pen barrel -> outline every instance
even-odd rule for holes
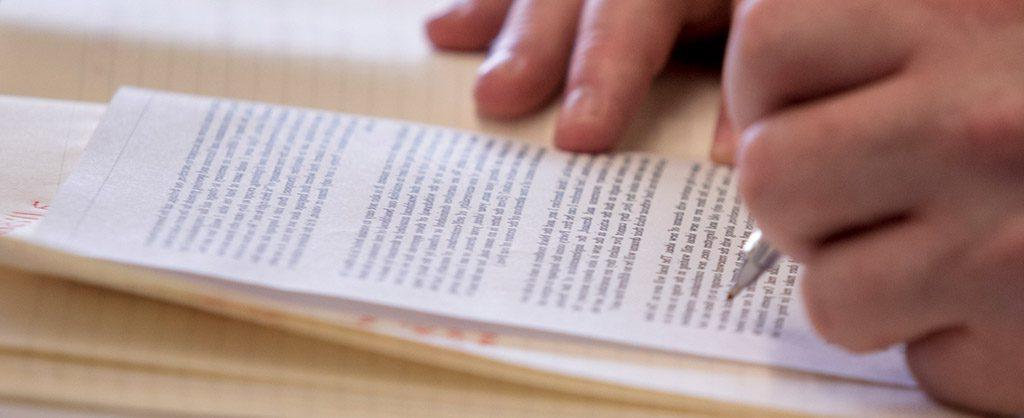
[[[762,269],[767,270],[773,268],[780,258],[780,254],[773,246],[763,239],[759,239],[746,255],[747,259]]]
[[[745,263],[751,263],[756,266],[761,270],[767,270],[773,268],[780,257],[780,253],[766,240],[759,229],[755,229],[752,233],[744,247]]]

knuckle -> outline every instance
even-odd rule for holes
[[[803,291],[808,317],[813,327],[822,338],[829,342],[834,342],[843,338],[841,334],[843,327],[836,322],[841,320],[842,312],[837,311],[832,295],[827,289],[820,276],[816,275],[816,268],[808,266],[803,277]]]
[[[613,28],[598,25],[588,29],[578,41],[576,46],[578,55],[575,60],[584,64],[579,66],[582,72],[581,76],[593,75],[597,73],[612,76],[619,76],[633,74],[640,77],[651,78],[655,76],[664,65],[668,57],[668,51],[662,51],[653,45],[645,44],[638,46],[624,42],[623,34],[619,33]]]
[[[474,20],[491,25],[498,25],[504,20],[510,9],[510,2],[499,0],[468,0],[458,4],[465,9],[465,15],[470,17]]]
[[[801,188],[808,181],[792,158],[793,145],[797,140],[793,134],[792,126],[782,119],[757,122],[745,130],[741,136],[736,165],[738,191],[743,202],[762,229],[777,247],[798,260],[809,258],[816,249],[815,221],[820,205],[814,203],[813,192],[807,192]]]
[[[1024,304],[1019,303],[1019,297],[1024,295],[1024,260],[1021,256],[1024,252],[1024,216],[1002,223],[999,227],[1000,231],[978,249],[978,253],[968,269],[968,275],[974,277],[976,281],[981,281],[984,288],[1003,292],[1003,296],[1011,300],[1011,310],[1024,315]]]
[[[978,156],[987,160],[1013,158],[1016,165],[1021,165],[1020,156],[1024,154],[1024,92],[1013,89],[1001,89],[981,94],[982,100],[974,100],[969,104],[959,107],[952,111],[951,117],[945,119],[953,125],[947,127],[953,147],[949,151],[955,156]]]
[[[503,34],[497,38],[492,48],[492,53],[497,52],[502,52],[517,57],[523,57],[528,58],[536,64],[545,63],[542,61],[553,61],[559,59],[562,52],[554,45],[544,39],[538,37],[531,33],[524,33],[521,31],[512,30]]]
[[[808,315],[812,326],[826,341],[856,353],[876,351],[890,345],[893,341],[873,330],[872,324],[866,324],[857,312],[861,309],[869,309],[871,299],[859,295],[853,296],[834,285],[838,283],[846,283],[862,279],[856,271],[842,273],[822,270],[818,265],[809,265],[804,277],[803,288]]]
[[[792,20],[793,13],[805,7],[802,0],[751,0],[742,3],[735,15],[734,30],[741,40],[738,46],[744,56],[751,57],[765,57],[779,50],[779,47],[784,45],[787,31],[792,30],[789,24]]]
[[[743,202],[757,222],[759,227],[769,235],[773,243],[788,254],[799,259],[806,255],[809,245],[798,233],[799,226],[791,221],[792,207],[788,194],[784,190],[789,180],[784,172],[777,148],[780,140],[786,139],[774,128],[770,127],[767,123],[762,122],[754,124],[743,133],[737,159],[737,183],[738,191]]]
[[[600,61],[607,57],[611,56],[616,52],[615,37],[613,32],[607,28],[596,26],[587,29],[577,40],[576,46],[579,59],[588,62]]]
[[[906,350],[907,364],[922,389],[932,397],[945,404],[989,411],[992,416],[1014,416],[1014,412],[1024,411],[1024,357],[1010,356],[1001,361],[992,361],[990,356],[968,355],[977,351],[984,344],[992,344],[991,340],[980,340],[965,329],[954,329],[940,332],[908,344]],[[964,382],[998,382],[998,384],[989,384],[965,390]]]

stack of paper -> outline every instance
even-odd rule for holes
[[[106,3],[61,7],[15,3],[0,9],[6,34],[2,52],[31,58],[2,67],[5,92],[103,100],[121,83],[228,96],[230,100],[124,89],[101,117],[100,106],[6,98],[4,141],[4,166],[21,172],[1,200],[7,226],[0,261],[20,271],[5,270],[2,345],[4,376],[0,394],[14,398],[86,404],[102,408],[205,414],[318,414],[460,416],[468,415],[750,413],[917,415],[945,414],[914,387],[898,350],[855,358],[815,338],[799,305],[798,267],[787,263],[752,293],[731,304],[722,295],[751,222],[736,199],[728,169],[678,158],[702,151],[575,156],[494,136],[494,132],[537,140],[551,127],[546,115],[508,130],[472,119],[467,85],[473,61],[428,57],[412,31],[381,26],[383,14],[364,4],[272,3]],[[687,103],[657,100],[648,114],[671,108],[706,128],[714,108],[714,86],[677,79],[664,90],[696,90]],[[68,278],[182,304],[309,336],[315,340],[174,306],[48,278]],[[489,134],[237,99],[253,98],[488,130]],[[651,124],[633,137],[699,140],[693,128]],[[387,22],[405,28],[418,26],[419,11]],[[330,16],[361,23],[349,27],[332,23]],[[653,152],[673,143],[663,140],[643,148]],[[73,163],[90,135],[89,149],[78,164]],[[406,40],[380,45],[380,39],[402,35]],[[56,51],[75,44],[79,55]],[[442,74],[446,83],[424,81]]]
[[[335,344],[177,306],[35,274],[0,269],[0,399],[44,402],[49,413],[68,416],[70,407],[89,416],[155,414],[310,416],[410,416],[455,417],[491,415],[499,411],[502,416],[562,415],[567,416],[677,416],[677,412],[663,408],[639,406],[505,382],[441,367],[434,367],[339,344]],[[5,215],[30,211],[53,196],[62,166],[73,166],[104,109],[101,105],[1,97],[0,141],[12,151],[0,156],[3,167],[18,167],[1,177],[0,199]],[[0,410],[3,415],[21,416],[39,408]],[[398,328],[419,336],[425,329],[397,323]],[[20,233],[36,224],[28,220],[16,222]],[[360,316],[360,327],[367,328],[372,324]]]

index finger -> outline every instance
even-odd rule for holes
[[[734,129],[741,131],[766,115],[790,104],[804,101],[881,79],[899,70],[908,59],[916,41],[905,26],[923,23],[904,19],[898,10],[891,13],[878,13],[878,9],[892,10],[907,7],[900,2],[883,1],[837,2],[814,0],[753,0],[740,3],[729,42],[723,74],[724,88]]]
[[[645,95],[653,78],[665,64],[682,26],[686,11],[685,3],[676,0],[622,1],[597,0],[587,2],[572,59],[566,91],[566,99],[556,127],[555,142],[559,147],[573,151],[600,152],[610,149],[622,134]]]

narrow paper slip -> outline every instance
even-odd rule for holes
[[[319,111],[123,88],[114,99],[75,171],[63,186],[33,240],[79,254],[157,268],[179,270],[270,289],[361,301],[468,320],[903,385],[914,384],[897,349],[858,357],[827,345],[813,334],[799,299],[797,264],[785,263],[736,301],[724,300],[740,249],[753,224],[739,203],[730,169],[705,163],[674,161],[648,154],[575,155],[499,138],[429,126]]]

